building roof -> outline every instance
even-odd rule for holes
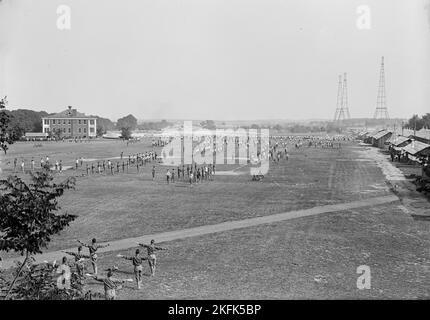
[[[409,129],[403,129],[403,135],[405,136],[414,137],[418,137],[424,139],[430,140],[430,129],[426,129],[422,128],[421,130],[416,130],[416,131]]]
[[[359,136],[366,136],[370,133],[367,131],[361,131],[363,132],[359,132],[358,135]]]
[[[419,141],[413,141],[413,142],[406,146],[401,149],[405,150],[408,153],[412,155],[415,155],[430,147],[430,145]]]
[[[373,135],[372,137],[377,140],[387,135],[387,134],[391,134],[391,132],[386,130],[383,130]]]
[[[88,116],[83,113],[78,112],[76,109],[72,109],[72,107],[70,106],[65,110],[56,114],[47,116],[48,117],[43,117],[44,119],[47,118],[78,118],[95,119],[95,117]]]
[[[398,146],[403,143],[409,140],[412,140],[408,137],[407,137],[400,135],[392,135],[388,141],[386,142],[388,142],[395,146]]]
[[[372,138],[379,133],[383,131],[387,131],[384,129],[378,129],[368,132],[367,136],[370,138]]]

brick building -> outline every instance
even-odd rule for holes
[[[96,137],[97,119],[94,117],[86,116],[85,114],[77,112],[78,111],[70,106],[69,105],[68,109],[56,114],[45,117],[42,118],[42,127],[43,133],[56,133],[59,129],[61,133],[61,137],[68,138],[89,138]]]

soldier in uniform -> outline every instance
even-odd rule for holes
[[[133,256],[124,256],[120,254],[116,256],[127,260],[131,260],[134,267],[134,271],[135,277],[137,283],[137,287],[138,291],[141,287],[142,279],[143,266],[142,265],[144,260],[148,260],[150,258],[140,256],[140,250],[136,248],[135,255]]]
[[[117,290],[122,288],[123,287],[119,284],[123,284],[129,280],[114,278],[113,275],[113,270],[109,269],[106,276],[100,276],[87,274],[87,276],[89,276],[93,278],[97,281],[102,282],[104,286],[105,295],[105,299],[108,300],[116,300],[117,296]]]
[[[90,260],[93,267],[94,274],[97,274],[97,253],[96,255],[97,250],[109,246],[109,244],[103,245],[101,245],[97,244],[97,240],[94,238],[93,237],[91,244],[87,245],[89,244],[82,243],[79,239],[78,241],[81,245],[88,248],[89,250],[90,256]]]
[[[150,245],[140,244],[139,242],[139,246],[140,246],[147,249],[148,259],[147,258],[151,272],[151,276],[153,276],[155,275],[156,263],[156,257],[155,252],[161,250],[167,250],[166,248],[160,247],[155,245],[155,240],[151,240]]]

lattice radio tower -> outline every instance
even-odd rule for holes
[[[386,101],[385,80],[385,74],[384,57],[382,57],[381,67],[380,71],[380,75],[378,91],[377,102],[376,109],[374,115],[374,119],[389,119],[388,108],[387,110]]]
[[[343,76],[339,75],[338,89],[337,102],[335,115],[334,120],[336,122],[347,119],[350,119],[350,115],[348,105],[347,83],[347,75],[345,72],[343,81],[342,82],[342,77]]]

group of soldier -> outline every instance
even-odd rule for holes
[[[174,183],[176,179],[176,181],[188,181],[190,185],[196,183],[200,183],[204,181],[212,181],[215,174],[216,166],[215,164],[204,164],[199,166],[194,161],[194,164],[185,166],[186,165],[179,166],[175,169],[176,168],[168,169],[166,171],[166,180],[167,184]],[[153,169],[152,174],[153,179],[155,179],[155,169]]]
[[[110,300],[115,300],[117,297],[117,290],[121,288],[121,284],[134,281],[130,279],[121,279],[114,277],[114,272],[118,270],[118,267],[114,266],[108,269],[105,276],[100,276],[98,273],[97,258],[98,260],[97,251],[110,245],[108,244],[99,244],[94,237],[89,245],[78,240],[79,244],[80,244],[76,252],[64,251],[67,255],[73,256],[74,263],[70,263],[66,257],[62,257],[62,265],[57,269],[66,276],[65,273],[66,268],[64,268],[65,265],[74,267],[75,271],[74,272],[81,281],[87,277],[91,278],[104,284],[105,299]],[[142,288],[143,276],[143,265],[144,261],[148,261],[151,277],[155,276],[157,262],[156,251],[168,249],[156,245],[154,240],[151,240],[150,245],[139,243],[138,246],[146,250],[146,255],[141,253],[141,249],[136,249],[133,255],[129,256],[118,254],[117,257],[131,261],[138,291]],[[93,269],[93,274],[85,273],[85,263],[89,260]],[[88,254],[83,254],[83,247],[88,248]]]
[[[63,171],[63,165],[62,160],[57,160],[52,164],[50,162],[49,156],[46,156],[46,158],[40,158],[40,168],[41,168],[47,165],[49,166],[53,165],[52,169],[56,171],[61,172]],[[21,158],[20,165],[20,170],[22,173],[26,173],[26,162],[24,158]],[[36,170],[36,166],[35,161],[33,156],[30,161],[30,171],[33,172]],[[13,163],[13,171],[17,173],[18,159],[14,158]]]
[[[142,167],[146,166],[147,164],[157,162],[158,160],[158,156],[156,152],[152,151],[148,152],[143,153],[131,154],[127,156],[129,157],[125,157],[122,151],[120,155],[119,160],[120,161],[102,160],[96,162],[87,163],[85,170],[87,176],[94,173],[100,174],[104,173],[113,175],[121,172],[124,173],[130,173],[131,168],[135,168],[136,172],[139,173]],[[82,168],[82,160],[76,159],[75,162],[75,170],[78,170],[81,165]]]

